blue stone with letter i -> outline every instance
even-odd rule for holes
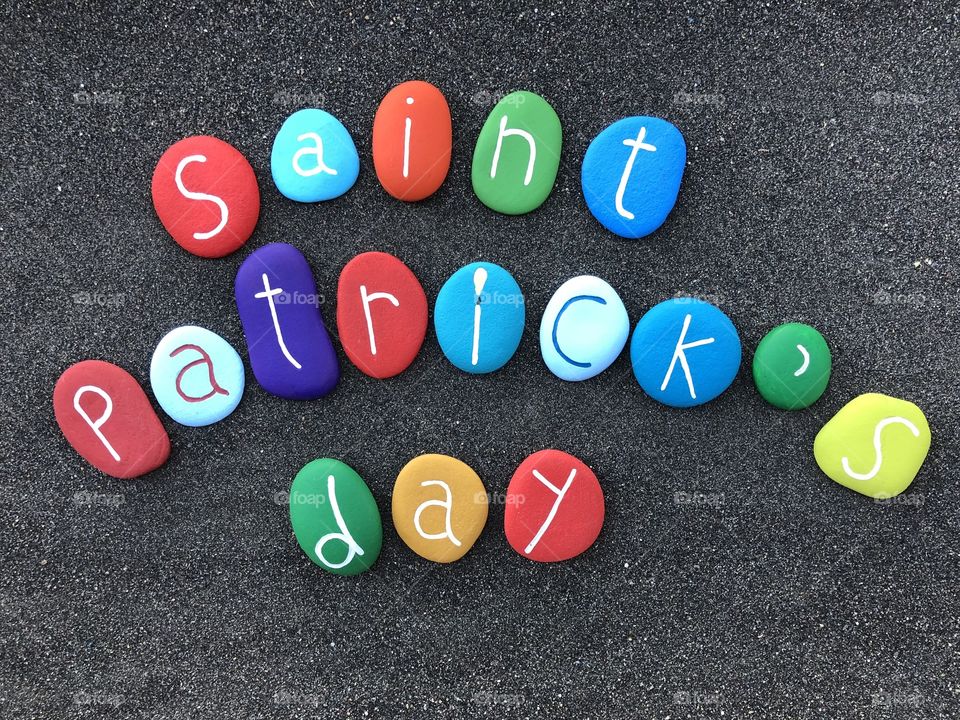
[[[732,322],[720,309],[709,303],[691,298],[675,298],[660,303],[648,311],[638,323],[633,334],[630,351],[634,375],[645,392],[659,402],[674,407],[692,407],[708,402],[726,390],[736,377],[741,361],[741,343],[736,329]]]
[[[661,226],[676,203],[686,162],[686,146],[681,132],[665,119],[643,116],[621,119],[607,127],[592,141],[584,157],[581,174],[582,190],[589,209],[599,222],[610,231],[624,238],[635,239],[649,235]]]
[[[525,319],[524,299],[518,284],[509,272],[496,264],[485,262],[474,262],[456,271],[441,288],[434,309],[434,326],[442,352],[453,365],[460,369],[473,374],[489,373],[503,367],[517,350],[523,334]]]
[[[336,117],[322,110],[310,108],[297,111],[287,118],[276,135],[271,152],[271,172],[278,190],[289,199],[307,203],[329,200],[343,195],[354,185],[359,173],[359,157],[353,140],[347,129]]]
[[[339,362],[320,312],[320,300],[310,266],[299,250],[286,243],[272,243],[260,248],[247,257],[239,269],[235,281],[235,298],[247,343],[251,366],[258,382],[269,393],[286,399],[316,399],[332,391],[339,379]]]

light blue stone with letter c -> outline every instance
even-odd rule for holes
[[[271,152],[271,173],[278,189],[286,198],[305,203],[329,200],[343,195],[354,185],[359,173],[359,157],[350,133],[336,117],[325,111],[311,108],[299,110],[288,117],[276,135]]]
[[[622,119],[605,128],[591,143],[584,157],[581,173],[582,192],[589,209],[599,222],[610,231],[622,237],[634,239],[649,235],[661,226],[676,203],[686,162],[686,146],[681,132],[668,121],[656,117],[637,116]]]
[[[434,326],[442,352],[454,366],[469,373],[480,374],[492,372],[506,364],[515,353],[522,337],[525,323],[525,309],[524,298],[517,282],[507,270],[493,263],[475,262],[456,271],[442,287],[436,301],[434,311]]]
[[[540,347],[545,364],[556,376],[569,381],[580,381],[596,376],[612,364],[623,350],[629,335],[629,317],[622,301],[614,289],[602,279],[592,276],[578,276],[568,280],[558,288],[545,309],[540,328]]]
[[[245,374],[242,360],[236,350],[218,334],[199,326],[182,326],[171,331],[160,340],[153,354],[150,369],[151,388],[161,407],[175,421],[183,425],[195,427],[210,425],[228,416],[237,406],[243,394],[245,382]]]
[[[660,303],[648,311],[640,320],[633,334],[630,351],[634,375],[645,392],[659,402],[674,407],[692,407],[708,402],[726,390],[737,376],[741,360],[741,343],[736,328],[726,314],[712,304],[692,298],[675,298]]]

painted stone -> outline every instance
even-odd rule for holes
[[[483,530],[488,514],[488,498],[483,484],[476,472],[460,460],[449,456],[437,454],[427,454],[416,457],[406,464],[397,477],[392,494],[392,516],[395,527],[402,540],[420,556],[437,563],[448,563],[458,560],[469,551]]]
[[[584,158],[581,171],[582,190],[587,204],[594,217],[607,229],[624,238],[636,239],[650,234],[661,226],[674,206],[677,199],[686,162],[686,146],[682,134],[674,125],[660,118],[638,116],[621,119],[604,129],[590,144]]]
[[[424,81],[415,80],[402,83],[390,90],[380,103],[374,119],[372,137],[373,162],[378,179],[385,190],[393,197],[405,201],[419,201],[435,193],[445,180],[450,166],[452,143],[452,122],[449,107],[441,91],[433,85]]]
[[[404,371],[415,359],[424,341],[428,318],[427,300],[422,286],[412,271],[401,261],[392,255],[381,252],[367,252],[354,257],[341,271],[337,294],[337,324],[339,337],[345,353],[355,366],[369,376],[381,379],[392,377]]]
[[[519,91],[503,97],[492,110],[482,128],[475,147],[472,164],[472,183],[475,194],[487,207],[504,214],[518,215],[530,212],[538,207],[547,199],[554,185],[559,165],[562,142],[562,133],[560,121],[555,111],[545,99],[531,92]]]
[[[319,306],[321,302],[310,267],[303,255],[293,246],[283,243],[273,243],[255,250],[239,268],[235,282],[235,298],[246,339],[253,373],[260,385],[269,393],[286,399],[313,399],[321,397],[332,391],[339,379],[339,363],[332,343],[323,322]]]
[[[842,485],[864,495],[878,499],[885,499],[899,495],[913,482],[927,455],[931,442],[931,432],[923,412],[914,403],[881,394],[869,393],[858,396],[847,404],[823,426],[814,441],[814,453],[817,464],[828,477]]]
[[[691,407],[709,402],[727,389],[736,377],[741,362],[741,343],[735,327],[728,317],[714,305],[692,298],[674,298],[657,304],[643,316],[635,329],[631,343],[631,358],[635,377],[645,392],[659,402],[672,407]]]
[[[242,396],[245,382],[244,368],[240,356],[228,342],[212,331],[196,326],[182,326],[171,331],[162,338],[152,356],[150,372],[151,388],[161,407],[174,420],[183,425],[195,427],[210,425],[228,416],[237,406]]]
[[[612,364],[623,349],[629,336],[629,317],[622,301],[614,289],[602,279],[592,276],[578,276],[568,280],[559,287],[546,306],[540,325],[540,348],[545,364],[556,376],[569,381],[581,381],[596,376]]]
[[[230,254],[244,245],[251,235],[257,222],[260,208],[260,195],[254,171],[245,157],[231,145],[212,136],[192,136],[179,141],[166,150],[158,161],[152,177],[152,199],[157,214],[165,229],[182,248],[200,257],[217,258]]]
[[[453,365],[469,373],[480,374],[492,372],[504,366],[516,352],[523,334],[525,319],[525,304],[519,285],[510,273],[498,265],[486,262],[476,262],[463,267],[453,274],[442,287],[436,301],[434,311],[434,323],[438,341],[444,354]]]
[[[821,397],[829,381],[832,365],[831,352],[823,336],[811,326],[800,323],[787,323],[772,329],[760,342],[754,355],[752,366],[754,381],[759,392],[766,401],[778,408],[789,410],[798,410],[810,406]]]
[[[289,495],[289,512],[292,528],[299,546],[312,562],[331,573],[348,576],[358,574],[371,568],[379,556],[382,546],[382,527],[380,514],[375,499],[364,481],[351,467],[336,459],[324,458],[308,462],[294,478]]]
[[[169,457],[170,443],[168,435],[140,385],[128,372],[113,364],[98,360],[86,360],[74,364],[61,375],[55,386],[53,400],[56,420],[67,441],[84,459],[99,470],[115,478],[128,479],[143,475],[163,465]]]
[[[558,450],[546,449],[532,454],[522,462],[514,474],[508,486],[504,519],[504,530],[511,547],[522,556],[541,562],[556,562],[570,559],[582,553],[592,546],[601,531],[605,515],[604,497],[598,479],[591,469],[576,457]]]
[[[297,111],[286,119],[275,137],[271,154],[271,172],[277,188],[286,197],[295,201],[309,203],[329,200],[345,194],[356,182],[359,172],[359,158],[352,136],[338,119],[326,111],[311,108]]]

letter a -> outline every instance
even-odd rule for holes
[[[177,348],[169,354],[171,358],[186,350],[196,351],[201,357],[192,361],[184,366],[179,372],[175,381],[176,391],[185,402],[202,402],[216,394],[229,395],[229,392],[217,383],[212,360],[207,352],[199,346],[194,344],[186,344]],[[209,392],[201,396],[188,395],[182,388],[183,375],[192,368],[206,363],[208,370],[208,378],[211,388]]]
[[[329,474],[327,482],[328,494],[336,522],[340,532],[332,532],[325,535],[318,540],[314,551],[320,561],[332,569],[338,569],[346,566],[357,556],[364,556],[364,551],[349,532],[339,507],[335,492],[335,477]],[[347,553],[345,559],[338,563],[333,563],[327,560],[323,553],[324,546],[330,541],[341,541],[347,546]]]
[[[292,161],[292,165],[295,172],[303,177],[310,177],[322,173],[326,173],[332,175],[338,175],[337,170],[331,168],[326,165],[323,158],[323,142],[321,137],[317,133],[311,132],[307,132],[298,136],[297,141],[312,140],[314,143],[314,147],[301,147],[294,155]],[[316,167],[305,171],[300,164],[300,158],[310,153],[316,157]]]
[[[220,197],[204,193],[194,192],[187,190],[182,181],[182,174],[187,165],[194,162],[206,162],[207,158],[203,155],[192,155],[184,158],[178,164],[175,175],[175,183],[180,193],[189,199],[213,202],[218,206],[221,218],[219,223],[213,230],[206,232],[194,232],[193,237],[197,240],[206,240],[218,235],[227,223],[229,214],[227,205]]]
[[[529,185],[532,179],[536,158],[536,143],[532,135],[524,130],[514,128],[506,129],[508,118],[505,114],[501,119],[496,147],[493,157],[490,173],[491,179],[495,178],[497,170],[503,139],[510,136],[519,136],[526,140],[529,146],[529,155],[527,168],[524,180],[524,186]]]
[[[115,460],[120,463],[121,457],[99,429],[107,422],[112,413],[113,405],[112,400],[108,393],[98,386],[87,385],[79,388],[75,393],[73,402],[74,408],[87,424]],[[88,392],[98,395],[106,402],[106,406],[101,416],[96,421],[92,420],[80,404],[81,397]]]
[[[422,487],[435,485],[442,487],[445,493],[445,500],[429,500],[422,503],[417,509],[414,516],[414,526],[418,533],[426,540],[436,540],[447,539],[459,548],[462,544],[453,533],[451,525],[452,495],[450,488],[445,482],[438,480],[430,480],[421,482]],[[444,532],[433,534],[424,532],[420,522],[421,515],[426,508],[435,506],[445,509],[445,527]]]

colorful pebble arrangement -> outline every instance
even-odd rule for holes
[[[563,282],[549,301],[540,322],[540,348],[545,365],[559,378],[574,382],[597,376],[612,364],[628,344],[635,379],[649,396],[670,407],[685,408],[707,403],[728,389],[741,367],[741,343],[734,324],[717,306],[679,296],[658,304],[644,314],[631,335],[627,311],[615,288],[596,276],[578,276]],[[322,318],[312,268],[297,248],[274,242],[252,252],[237,271],[235,298],[255,379],[269,393],[287,399],[312,400],[332,392],[340,377],[338,355]],[[182,248],[204,258],[222,257],[244,246],[259,217],[260,195],[254,171],[244,156],[229,144],[209,136],[193,136],[175,143],[160,157],[152,179],[153,204],[164,227]],[[592,141],[582,162],[581,185],[589,211],[612,233],[634,240],[660,228],[676,202],[686,161],[686,144],[678,128],[657,117],[629,117],[611,124]],[[142,387],[127,371],[102,360],[84,360],[65,370],[54,387],[55,418],[68,442],[94,467],[115,478],[136,478],[166,463],[171,440]],[[429,304],[419,280],[401,260],[384,252],[366,252],[344,266],[338,281],[336,327],[345,356],[362,372],[378,380],[396,376],[412,364],[425,339]],[[604,521],[604,497],[597,475],[579,459],[560,450],[548,449],[531,454],[514,472],[505,497],[504,532],[513,550],[534,561],[555,562],[574,558],[594,544]],[[888,498],[904,492],[922,467],[931,442],[930,430],[921,409],[906,400],[866,393],[846,404],[819,432],[814,443],[815,462],[834,481],[872,498]],[[496,212],[518,215],[537,209],[553,190],[562,147],[561,121],[546,99],[527,91],[503,96],[484,123],[473,153],[472,186],[481,202]],[[310,461],[294,478],[290,493],[290,522],[299,545],[312,562],[333,573],[349,576],[371,568],[382,550],[381,514],[365,481],[343,461],[327,458]],[[471,549],[488,520],[488,493],[477,472],[456,458],[430,453],[412,459],[398,474],[392,494],[392,519],[398,535],[418,555],[440,564],[456,561]],[[455,272],[441,288],[432,313],[436,335],[444,356],[464,373],[483,374],[502,368],[517,351],[526,322],[523,292],[510,271],[489,262],[474,262]],[[373,160],[378,180],[390,196],[409,203],[429,197],[443,184],[451,162],[452,118],[442,91],[424,81],[409,81],[394,87],[382,100],[373,122]],[[172,330],[158,342],[150,367],[150,387],[162,410],[180,425],[206,426],[226,418],[239,404],[246,382],[243,359],[227,341],[208,329],[186,325]],[[302,109],[289,116],[276,134],[271,155],[271,173],[278,192],[296,202],[315,203],[338,197],[353,187],[361,166],[350,132],[332,115],[320,109]],[[790,323],[772,329],[757,346],[752,367],[756,388],[768,403],[785,410],[800,410],[819,400],[831,374],[831,352],[823,336],[810,325]]]

